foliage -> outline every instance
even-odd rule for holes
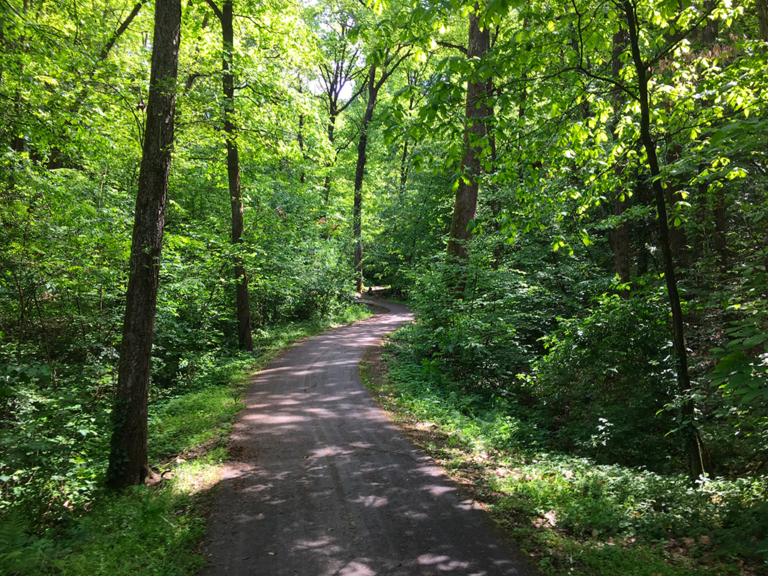
[[[195,377],[176,389],[176,394],[156,394],[150,407],[150,461],[152,466],[169,477],[158,486],[136,488],[119,495],[106,494],[101,485],[106,466],[105,450],[107,418],[90,434],[103,440],[95,443],[98,456],[77,459],[77,454],[89,455],[75,437],[51,457],[30,460],[38,466],[30,472],[21,468],[27,463],[11,452],[6,455],[8,465],[17,469],[16,488],[0,516],[0,558],[11,573],[28,574],[64,573],[71,574],[130,574],[138,570],[161,574],[190,574],[205,564],[198,550],[199,542],[205,531],[207,503],[213,495],[221,464],[226,458],[226,446],[231,424],[242,407],[242,394],[255,368],[262,366],[295,341],[315,334],[339,323],[350,323],[370,314],[362,306],[350,306],[335,316],[309,322],[293,323],[259,331],[255,340],[257,360],[250,354],[213,358],[199,365]],[[48,507],[42,514],[47,530],[42,533],[37,529],[37,517],[33,513],[42,503]],[[62,475],[51,487],[34,479],[49,477]],[[59,437],[60,441],[71,426],[67,423]],[[15,482],[6,480],[4,485],[13,487]],[[60,499],[70,498],[64,505]]]
[[[663,470],[671,457],[679,456],[675,437],[666,435],[674,425],[664,407],[675,398],[675,374],[671,354],[669,333],[662,293],[657,292],[655,296],[625,300],[617,295],[603,295],[585,316],[561,322],[558,329],[545,338],[546,354],[537,361],[528,383],[540,405],[551,415],[556,438],[553,443],[558,449],[591,455],[599,462],[617,462],[627,465],[645,465],[657,470]]]
[[[737,310],[744,308],[742,318],[730,322],[731,326],[725,331],[730,338],[723,348],[711,348],[712,357],[720,361],[710,375],[712,386],[718,386],[727,393],[740,396],[743,403],[747,404],[760,397],[768,401],[768,312],[767,303],[765,298],[767,277],[764,262],[768,252],[764,249],[753,253],[740,271],[743,278],[739,292],[738,302],[731,306]]]
[[[665,562],[665,549],[653,543],[690,542],[687,554],[699,559],[704,574],[711,565],[714,573],[720,573],[738,557],[763,565],[768,561],[768,550],[763,545],[768,529],[765,519],[768,477],[733,480],[716,479],[694,484],[684,475],[663,475],[641,468],[598,464],[593,460],[546,450],[547,432],[540,429],[537,411],[498,397],[489,400],[461,394],[457,385],[443,374],[419,363],[410,341],[413,327],[398,332],[389,348],[388,375],[377,392],[399,416],[438,426],[447,443],[425,446],[452,471],[458,472],[468,466],[482,477],[475,477],[475,484],[486,484],[494,496],[490,501],[494,515],[503,522],[511,522],[516,537],[528,551],[542,546],[543,567],[559,574],[555,567],[578,574],[654,573],[679,573]],[[530,529],[529,521],[553,531],[548,535]],[[639,558],[653,569],[642,570],[633,563]],[[489,492],[480,492],[477,497],[489,498]],[[692,571],[680,568],[681,575]]]

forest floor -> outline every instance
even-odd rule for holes
[[[409,444],[362,386],[357,367],[365,351],[414,316],[402,305],[381,302],[389,311],[309,340],[276,359],[258,374],[246,395],[245,407],[234,426],[220,492],[213,506],[206,548],[210,564],[202,574],[344,574],[361,576],[372,574],[432,575],[439,574],[531,575],[538,573],[487,516],[432,460]]]

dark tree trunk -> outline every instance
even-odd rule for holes
[[[614,269],[622,284],[629,285],[631,279],[630,274],[631,265],[630,252],[630,229],[627,222],[623,222],[610,231],[610,238],[614,259]],[[621,216],[626,210],[628,202],[626,197],[617,197],[614,201],[614,215]],[[627,298],[630,296],[630,289],[623,289],[620,293],[622,297]]]
[[[242,236],[244,228],[244,214],[239,167],[239,157],[233,117],[235,113],[233,60],[234,50],[233,23],[233,0],[224,0],[220,17],[222,30],[223,50],[223,60],[224,128],[227,138],[226,142],[227,152],[227,169],[232,219],[232,242],[237,245],[242,244]],[[247,274],[241,257],[236,255],[233,262],[236,285],[236,309],[238,325],[238,339],[239,347],[249,351],[253,350]]]
[[[729,267],[729,263],[726,234],[727,234],[727,214],[724,188],[721,186],[714,192],[714,212],[715,224],[714,247],[717,257],[722,276],[728,273]]]
[[[467,244],[472,237],[472,233],[466,229],[476,216],[479,182],[481,171],[481,158],[484,148],[482,141],[487,133],[485,121],[490,117],[490,109],[486,101],[489,90],[489,81],[476,76],[468,81],[465,112],[466,120],[464,136],[464,152],[461,164],[461,174],[455,200],[454,210],[447,249],[448,256],[460,260],[467,260],[469,255]],[[475,3],[475,11],[469,14],[469,34],[467,55],[469,59],[482,59],[490,49],[490,32],[488,28],[481,29],[477,12],[479,6]]]
[[[304,127],[304,114],[300,114],[299,116],[298,133],[297,138],[300,150],[302,154],[302,166],[300,174],[300,183],[303,184],[306,182],[306,176],[304,168],[304,163],[307,159],[307,156],[305,152],[304,137],[303,133]]]
[[[116,395],[112,415],[113,429],[107,479],[109,486],[116,489],[142,483],[149,472],[147,450],[147,418],[151,357],[168,180],[173,139],[181,16],[181,0],[156,0],[153,48],[146,126],[135,213],[125,316]]]
[[[339,113],[335,109],[333,105],[331,105],[329,120],[327,128],[328,141],[330,142],[332,149],[335,141],[335,129],[336,119]],[[333,168],[335,164],[335,154],[334,156],[334,160],[326,164],[326,168],[330,171],[325,175],[323,187],[325,192],[325,203],[326,205],[330,202],[331,182],[331,174],[330,172]]]
[[[710,17],[702,28],[701,38],[703,45],[710,47],[716,42],[719,30],[719,20]],[[704,7],[705,11],[710,11],[713,9],[714,5],[717,0],[704,0]]]
[[[362,188],[367,155],[368,129],[373,116],[378,92],[380,85],[376,81],[376,65],[371,65],[368,76],[368,96],[366,108],[362,122],[358,145],[358,152],[355,176],[354,189],[353,222],[354,248],[354,265],[356,281],[356,290],[361,291],[363,287],[362,246]]]
[[[760,39],[768,43],[768,0],[755,0],[755,5],[756,5],[759,28]]]
[[[401,157],[400,168],[400,195],[404,194],[406,188],[408,172],[407,160],[408,158],[408,140],[406,136],[403,141],[403,148]]]
[[[623,285],[629,286],[631,278],[630,229],[629,223],[625,221],[617,225],[610,232],[609,236],[614,258],[614,269]],[[613,35],[612,60],[612,76],[616,81],[620,81],[620,74],[622,66],[621,55],[626,47],[626,32],[622,28]],[[615,109],[615,120],[611,128],[612,135],[616,140],[615,127],[624,103],[624,94],[617,86],[612,91],[612,99]],[[613,202],[615,216],[622,216],[628,207],[628,199],[625,192],[619,187],[614,193],[615,197]],[[620,180],[624,172],[625,167],[617,163],[614,172]],[[623,298],[630,298],[630,289],[622,289],[620,293]]]
[[[367,158],[367,151],[368,135],[379,91],[387,80],[411,52],[401,53],[402,45],[391,54],[387,49],[385,61],[381,64],[381,77],[376,80],[377,66],[373,63],[369,69],[366,85],[368,93],[366,108],[362,122],[358,145],[358,152],[354,185],[353,230],[355,248],[354,261],[357,291],[361,291],[363,287],[362,248],[362,188]]]
[[[687,241],[685,229],[682,224],[677,225],[674,221],[670,224],[669,230],[670,244],[674,260],[683,268],[688,259],[687,246]],[[670,210],[675,210],[676,205],[682,198],[680,193],[683,189],[684,185],[678,182],[667,184],[666,193],[666,200]]]
[[[672,313],[673,333],[673,344],[676,358],[679,393],[684,396],[691,394],[691,385],[688,367],[688,361],[684,330],[684,324],[670,240],[665,192],[661,182],[656,145],[652,137],[650,127],[650,111],[648,89],[648,69],[641,57],[638,24],[632,0],[625,0],[623,4],[629,32],[631,50],[637,76],[637,85],[641,109],[640,130],[640,138],[647,154],[658,215],[659,243],[662,251],[664,274]],[[702,474],[711,472],[707,452],[694,422],[694,405],[692,400],[687,400],[682,407],[683,423],[682,427],[685,435],[685,447],[689,462],[690,475],[696,479]]]
[[[694,200],[696,225],[693,233],[692,242],[692,258],[695,262],[700,261],[706,251],[707,240],[708,208],[708,185],[706,181],[699,181]],[[704,164],[698,168],[699,174],[704,170]]]
[[[236,137],[236,130],[233,118],[235,114],[234,97],[234,75],[233,68],[234,46],[233,17],[233,0],[225,0],[220,10],[213,0],[205,1],[211,7],[221,24],[223,57],[222,56],[223,90],[224,98],[223,109],[224,130],[226,134],[227,164],[228,185],[231,209],[231,239],[233,244],[238,245],[243,243],[242,238],[244,227],[244,219],[239,167],[239,154]],[[253,350],[247,274],[241,257],[235,254],[233,262],[236,290],[236,314],[238,325],[238,342],[240,349]]]

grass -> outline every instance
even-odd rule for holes
[[[216,493],[227,452],[229,431],[242,405],[243,395],[254,373],[295,343],[336,326],[353,322],[371,315],[366,307],[350,306],[335,318],[321,321],[288,324],[254,333],[255,355],[245,354],[219,359],[196,380],[187,385],[188,391],[175,397],[159,399],[151,406],[149,434],[150,464],[162,478],[153,484],[133,488],[117,495],[101,490],[85,510],[73,511],[71,517],[43,534],[27,534],[25,519],[12,512],[0,519],[0,574],[19,575],[154,575],[171,576],[192,574],[206,564],[201,544],[206,531],[206,520]]]
[[[410,439],[428,453],[511,533],[526,553],[535,558],[544,574],[655,576],[768,574],[766,478],[732,481],[716,480],[694,487],[685,476],[665,476],[621,466],[599,466],[583,458],[545,452],[541,447],[541,434],[523,412],[508,400],[466,396],[430,363],[423,365],[409,353],[407,341],[396,338],[385,349],[368,353],[361,365],[361,375],[368,388]]]

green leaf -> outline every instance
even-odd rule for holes
[[[745,339],[742,344],[746,348],[751,348],[759,344],[768,340],[768,334],[761,334]]]

